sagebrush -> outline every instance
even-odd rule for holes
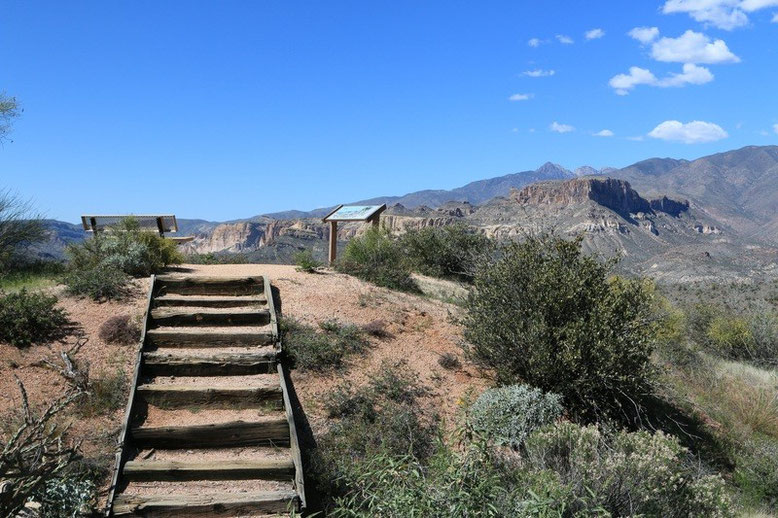
[[[56,307],[57,300],[55,296],[37,292],[30,292],[23,289],[16,293],[4,294],[0,291],[0,341],[22,348],[35,344],[45,343],[66,335],[69,322],[67,314],[63,309]]]

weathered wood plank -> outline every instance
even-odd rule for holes
[[[289,446],[289,425],[285,416],[273,417],[253,422],[237,421],[204,425],[152,427],[138,427],[131,430],[132,437],[139,446],[149,448],[177,449],[209,447],[256,446]]]
[[[260,295],[245,295],[241,296],[217,295],[184,295],[171,294],[157,296],[154,300],[155,307],[172,307],[183,306],[206,307],[217,307],[221,308],[236,307],[264,307],[267,303],[267,299],[264,294]]]
[[[150,329],[147,333],[147,343],[160,347],[214,347],[237,346],[260,346],[274,343],[274,337],[270,328],[257,328],[249,330],[215,329],[188,327],[181,328],[166,328]]]
[[[157,294],[162,295],[170,294],[191,295],[237,295],[258,294],[262,292],[264,288],[263,276],[239,277],[219,277],[176,275],[158,275],[159,284]]]
[[[240,375],[275,372],[276,359],[277,353],[274,349],[267,348],[259,352],[233,353],[217,353],[206,356],[187,354],[171,354],[163,351],[147,352],[143,354],[144,372],[149,375],[205,376],[218,375]]]
[[[293,480],[295,467],[291,458],[279,458],[225,461],[194,462],[137,460],[125,462],[123,474],[128,480],[139,481],[180,481],[203,480],[232,480],[251,479],[274,480]]]
[[[266,309],[244,308],[233,308],[229,312],[217,309],[195,308],[157,308],[152,310],[151,315],[155,325],[160,326],[262,326],[270,323],[270,312]]]
[[[252,387],[201,387],[189,385],[162,385],[149,384],[137,386],[137,394],[149,403],[162,408],[170,408],[194,405],[216,408],[249,408],[261,406],[269,406],[281,408],[283,404],[283,394],[280,385]]]
[[[295,474],[294,478],[295,484],[295,488],[299,496],[300,507],[304,509],[306,504],[302,458],[299,443],[288,386],[282,365],[278,363],[277,368],[283,393],[284,407],[289,425],[290,439],[290,447],[292,458],[295,468]]]
[[[114,506],[114,516],[137,516],[161,518],[188,516],[232,516],[242,514],[253,514],[258,512],[277,513],[285,513],[295,506],[296,495],[294,491],[274,491],[272,492],[240,493],[229,493],[194,495],[189,494],[181,495],[159,495],[147,496],[125,495],[117,497]]]
[[[141,334],[137,348],[137,355],[130,387],[130,391],[120,432],[117,445],[117,450],[115,454],[115,463],[104,511],[107,517],[111,512],[112,506],[121,471],[122,463],[126,460],[129,425],[132,414],[135,397],[135,392],[138,382],[142,365],[142,353],[145,340],[149,325],[149,320],[153,296],[155,289],[156,278],[153,274],[150,278],[146,309],[144,313],[143,322],[141,330]]]

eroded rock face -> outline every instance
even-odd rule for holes
[[[584,202],[590,200],[610,209],[625,217],[640,212],[652,212],[650,203],[631,188],[628,182],[621,180],[609,178],[577,178],[562,182],[542,182],[524,187],[520,190],[514,190],[511,194],[511,198],[523,205],[552,205],[567,206]]]
[[[680,202],[669,198],[665,195],[664,197],[650,200],[650,206],[654,211],[667,213],[677,218],[681,213],[689,210],[689,201]]]

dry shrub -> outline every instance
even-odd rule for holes
[[[131,316],[126,315],[118,315],[111,317],[100,326],[99,333],[100,339],[107,343],[115,344],[130,345],[135,343],[139,340],[141,331],[139,326]]]
[[[387,324],[384,320],[378,319],[370,322],[362,326],[363,331],[370,336],[382,339],[391,337],[391,333],[386,329]]]

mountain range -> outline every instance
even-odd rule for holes
[[[397,231],[462,221],[498,238],[510,238],[530,229],[555,229],[569,235],[583,233],[586,250],[608,255],[619,254],[628,269],[678,281],[719,276],[744,276],[773,275],[778,247],[778,146],[751,146],[692,160],[653,158],[619,169],[582,167],[572,171],[549,162],[536,169],[480,180],[449,190],[423,190],[399,196],[386,196],[356,201],[352,204],[386,204],[390,206],[382,218],[383,224]],[[307,247],[323,257],[328,231],[319,219],[332,208],[322,208],[309,211],[284,211],[224,223],[179,219],[180,235],[195,235],[195,240],[184,248],[189,253],[243,253],[256,260],[286,262],[296,250]],[[45,252],[57,257],[64,243],[73,241],[80,230],[66,223],[52,221],[53,239]],[[338,238],[345,241],[359,231],[359,225],[342,225]]]

